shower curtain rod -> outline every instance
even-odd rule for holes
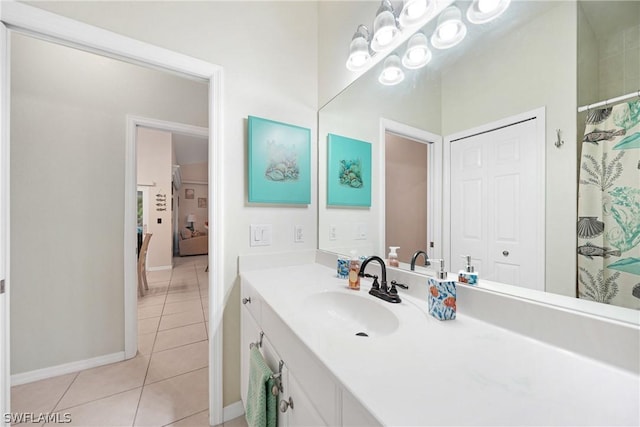
[[[640,97],[640,89],[638,91],[603,101],[579,107],[577,112],[583,112],[595,108],[599,108],[599,107],[611,105],[625,100],[636,97]]]

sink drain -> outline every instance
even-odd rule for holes
[[[363,332],[359,332],[355,334],[357,336],[366,337],[370,336],[367,333]]]

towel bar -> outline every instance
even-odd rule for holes
[[[260,337],[259,341],[254,343],[250,343],[249,346],[250,349],[254,347],[252,346],[258,346],[256,347],[260,348],[262,347],[262,343],[264,335],[264,332],[261,331],[260,333]]]

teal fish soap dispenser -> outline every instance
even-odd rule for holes
[[[458,278],[458,282],[473,286],[476,286],[478,283],[478,273],[474,272],[474,268],[471,264],[471,255],[465,255],[461,257],[466,259],[466,265],[464,269],[459,271]]]
[[[448,279],[447,272],[444,271],[444,259],[432,260],[439,263],[439,267],[435,277],[428,277],[428,306],[429,314],[439,320],[452,320],[456,318],[456,281]]]

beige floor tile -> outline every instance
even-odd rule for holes
[[[208,409],[208,372],[207,367],[199,370],[158,382],[144,387],[140,401],[134,426],[162,426]]]
[[[196,324],[180,327],[158,332],[153,350],[154,354],[156,352],[165,350],[200,341],[207,339],[206,330],[203,323]]]
[[[191,301],[174,302],[176,303],[165,304],[163,312],[163,315],[174,314],[184,312],[194,311],[198,310],[202,311],[202,306],[200,300],[189,300]]]
[[[159,327],[159,331],[165,330],[188,325],[196,323],[204,322],[204,317],[201,309],[191,311],[167,315],[162,316]]]
[[[70,414],[71,422],[63,425],[70,426],[102,426],[131,426],[135,417],[142,388],[141,387],[136,389],[121,393],[67,409],[61,412]],[[55,424],[45,424],[52,427]]]
[[[147,279],[148,283],[165,282],[169,282],[167,281],[171,280],[172,274],[172,270],[160,270],[156,271],[147,271]]]
[[[138,334],[138,350],[140,354],[147,355],[151,354],[153,347],[155,341],[156,333],[151,333],[147,334]]]
[[[151,295],[147,294],[144,296],[138,298],[138,308],[151,306],[158,305],[163,306],[166,298],[166,294],[162,293],[164,294],[158,295]]]
[[[138,319],[143,319],[161,316],[163,309],[163,305],[151,305],[153,306],[138,307]]]
[[[64,409],[133,389],[142,386],[148,366],[149,360],[148,356],[138,354],[135,358],[125,361],[87,370],[80,372],[78,376],[56,407],[57,410]]]
[[[246,419],[244,415],[241,416],[236,418],[228,421],[224,423],[224,427],[248,427],[248,425]]]
[[[14,413],[45,413],[53,410],[60,399],[76,377],[78,373],[72,373],[26,384],[15,386],[11,388],[11,411]]]
[[[153,353],[147,374],[145,384],[149,384],[175,376],[203,368],[208,366],[208,342],[207,340],[159,352]]]
[[[149,289],[144,291],[143,297],[148,297],[162,295],[166,293],[170,286],[170,281],[163,281],[165,282],[149,283]]]
[[[151,318],[143,319],[138,320],[138,334],[147,334],[156,332],[160,321],[160,317]]]
[[[168,304],[201,298],[200,290],[196,287],[195,289],[184,290],[175,292],[171,292],[167,295],[166,302]]]
[[[194,280],[190,282],[172,282],[172,283],[169,289],[169,294],[174,293],[180,292],[199,291],[198,281]]]
[[[209,427],[209,412],[210,411],[206,410],[193,415],[176,422],[169,425],[166,427]]]

